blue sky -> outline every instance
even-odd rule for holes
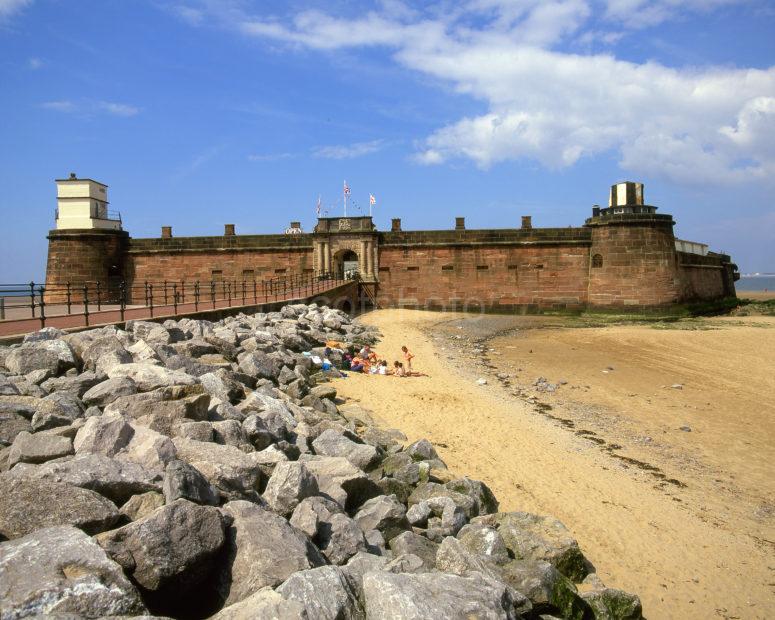
[[[470,227],[518,227],[521,214],[532,214],[535,226],[581,226],[593,203],[605,203],[610,184],[624,179],[644,181],[647,201],[677,218],[676,235],[731,253],[743,271],[775,271],[775,5],[765,0],[476,0],[411,2],[193,0],[0,0],[0,282],[40,280],[45,272],[46,233],[53,225],[55,180],[73,171],[109,184],[109,199],[134,237],[157,236],[161,225],[172,225],[174,235],[222,234],[224,223],[235,223],[238,233],[279,233],[295,218],[312,229],[318,193],[332,215],[341,212],[341,185],[347,179],[356,202],[366,208],[370,191],[377,196],[375,218],[380,229],[389,228],[390,217],[402,217],[404,229],[449,228],[460,214]]]

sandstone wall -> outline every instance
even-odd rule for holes
[[[673,222],[669,216],[643,217],[642,223],[612,224],[592,226],[592,243],[590,250],[588,301],[591,307],[629,307],[662,306],[683,301],[672,228]]]
[[[418,245],[410,246],[388,245],[380,247],[378,301],[384,306],[505,310],[520,307],[527,309],[552,308],[577,308],[586,304],[586,276],[589,257],[587,241],[569,239],[557,243],[534,241],[516,245],[479,244],[475,245]]]
[[[707,256],[678,252],[678,270],[681,287],[681,296],[684,301],[706,301],[735,295],[734,284],[729,257],[723,255],[711,254]]]
[[[132,240],[126,259],[126,277],[135,283],[181,280],[207,282],[213,280],[240,281],[264,281],[272,278],[312,272],[312,241],[308,235],[242,235],[230,237],[187,237]]]
[[[46,274],[47,303],[57,303],[66,299],[66,286],[69,281],[72,286],[71,301],[78,302],[82,296],[77,288],[85,283],[92,285],[99,281],[107,290],[110,284],[122,280],[124,259],[129,238],[127,232],[95,229],[86,231],[76,230],[52,230],[49,234],[49,247]]]

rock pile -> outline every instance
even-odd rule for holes
[[[602,586],[567,529],[555,519],[520,512],[498,513],[498,502],[484,482],[453,476],[427,440],[409,444],[400,432],[377,428],[341,404],[327,378],[339,372],[320,370],[305,353],[322,356],[324,342],[334,339],[353,347],[376,342],[379,334],[333,309],[291,304],[278,312],[228,318],[216,323],[190,319],[162,323],[128,321],[124,329],[109,327],[70,334],[49,328],[27,336],[22,344],[0,350],[0,619],[44,616],[64,619],[142,616],[231,619],[264,618],[513,618],[638,619],[642,615],[638,597]],[[334,351],[329,358],[338,367],[342,358]]]

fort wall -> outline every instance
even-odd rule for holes
[[[526,309],[561,309],[582,308],[586,303],[586,276],[590,235],[585,229],[553,229],[469,231],[446,231],[387,233],[380,236],[378,301],[381,305],[408,307],[507,310],[519,307]]]
[[[127,279],[136,283],[168,281],[252,281],[260,282],[271,278],[312,272],[312,240],[310,235],[234,235],[232,236],[160,238],[154,239],[132,239],[129,243],[125,261],[124,274]]]

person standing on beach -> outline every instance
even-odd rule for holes
[[[402,346],[401,350],[402,350],[406,364],[406,370],[407,374],[412,373],[412,360],[414,356],[408,349],[406,346]]]

